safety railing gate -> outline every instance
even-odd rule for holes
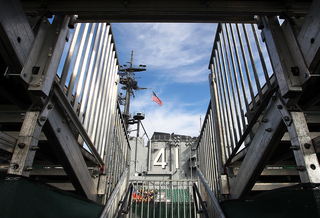
[[[197,182],[194,180],[130,180],[133,186],[132,196],[131,196],[127,213],[127,217],[138,217],[153,218],[158,217],[171,218],[180,217],[187,218],[198,217],[196,208],[195,203],[196,203],[194,194],[193,189],[193,184]]]

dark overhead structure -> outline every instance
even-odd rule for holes
[[[278,16],[286,12],[289,16],[300,17],[305,15],[308,11],[312,1],[308,0],[307,1],[269,0],[264,1],[262,0],[247,1],[231,0],[224,1],[208,0],[168,0],[161,1],[157,0],[128,0],[120,1],[114,0],[106,1],[98,0],[92,1],[62,0],[42,1],[22,0],[21,3],[27,16],[42,16],[45,14],[53,14],[70,15],[75,14],[79,15],[79,22],[200,22],[254,22],[253,15],[259,15]]]

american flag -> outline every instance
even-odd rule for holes
[[[156,94],[152,91],[152,100],[158,103],[160,107],[162,104],[162,102]]]

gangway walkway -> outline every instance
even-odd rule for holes
[[[28,180],[20,179],[20,176],[32,178],[41,183],[74,193],[99,204],[101,209],[116,191],[120,197],[124,194],[128,175],[128,162],[130,158],[130,147],[126,130],[118,102],[118,60],[111,25],[107,23],[74,23],[76,16],[58,15],[49,20],[46,16],[28,20],[19,1],[1,1],[1,26],[4,30],[1,35],[2,69],[5,73],[1,75],[1,155],[9,158],[1,163],[1,171],[8,174],[2,178],[5,182],[19,180],[19,184],[29,184]],[[47,206],[59,211],[59,203],[55,204],[48,201]],[[1,205],[6,207],[5,201],[15,196],[9,196],[1,199]],[[10,210],[5,216],[13,216],[14,210]],[[29,209],[35,209],[36,204],[28,205]],[[74,204],[70,203],[71,210],[75,210]],[[40,193],[35,191],[35,196],[29,196],[35,198]],[[61,217],[69,215],[61,213]],[[14,193],[19,194],[18,188]]]
[[[172,217],[174,213],[185,214],[191,217],[272,217],[262,205],[263,214],[251,209],[256,201],[268,202],[269,207],[276,208],[270,198],[280,195],[276,188],[289,188],[280,190],[292,203],[283,204],[275,213],[285,216],[287,211],[302,211],[304,215],[319,216],[318,203],[313,199],[305,201],[295,197],[306,199],[313,195],[318,198],[317,187],[320,183],[319,148],[319,93],[320,1],[216,1],[143,1],[60,1],[13,0],[0,2],[0,68],[0,121],[1,193],[26,194],[19,184],[50,190],[57,189],[65,193],[72,193],[71,199],[81,198],[80,202],[89,202],[86,206],[96,208],[94,214],[101,212],[100,217],[130,216],[143,216],[147,204],[153,217],[159,213]],[[152,192],[152,181],[136,181],[129,186],[130,145],[126,128],[117,99],[119,64],[110,22],[222,22],[218,27],[209,64],[211,97],[206,117],[197,144],[197,181],[181,181],[153,182],[154,186],[158,186],[159,199],[151,202],[133,202],[124,199],[138,190]],[[6,217],[14,216],[17,206],[13,200],[2,195],[0,212],[7,211]],[[34,211],[38,209],[36,204],[19,204],[19,210]],[[49,206],[58,210],[64,207],[45,200],[42,210]],[[183,209],[179,198],[174,199],[174,193],[183,193]],[[129,212],[123,202],[132,202]],[[70,204],[67,208],[75,212],[77,206]],[[14,187],[16,192],[10,192],[6,187]],[[278,16],[285,21],[280,26]],[[235,210],[240,211],[240,215],[231,213]],[[163,206],[172,209],[162,211]],[[25,212],[26,217],[33,215]]]
[[[319,68],[310,62],[310,57],[305,56],[312,50],[307,51],[303,42],[311,25],[309,21],[319,18],[313,8],[301,22],[287,16],[280,26],[279,19],[274,16],[256,16],[257,24],[219,24],[216,34],[209,66],[211,73],[209,77],[211,92],[211,99],[200,135],[197,148],[199,165],[198,172],[204,179],[220,203],[228,217],[259,217],[286,216],[290,214],[295,217],[306,216],[320,216],[315,202],[318,195],[317,187],[320,181],[319,154],[319,111],[317,107],[319,101],[317,87],[319,87]],[[311,197],[313,203],[306,203],[310,192],[316,198]],[[213,209],[208,211],[213,218],[218,213]],[[314,1],[312,6],[319,9],[319,2]],[[257,210],[255,201],[262,205]],[[205,188],[200,186],[201,191],[205,194]],[[272,203],[271,198],[279,199]],[[241,214],[235,213],[231,211],[241,211]],[[311,45],[315,42],[311,39]],[[267,210],[273,208],[273,212]],[[285,198],[289,203],[284,202]]]

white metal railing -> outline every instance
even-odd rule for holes
[[[117,108],[114,122],[110,123],[113,127],[113,131],[112,140],[106,151],[106,168],[105,170],[107,178],[107,191],[106,196],[108,200],[119,181],[121,176],[126,170],[129,165],[130,160],[131,150],[129,143],[127,134],[125,128],[124,122],[121,113],[119,104]],[[126,180],[125,187],[128,183],[128,176]]]
[[[197,172],[199,179],[199,188],[201,193],[206,193],[204,194],[203,195],[204,199],[202,200],[206,201],[206,209],[209,217],[212,218],[225,218],[224,212],[222,210],[219,204],[219,202],[215,195],[212,191],[212,189],[205,180],[200,170],[197,167]]]
[[[224,165],[230,156],[233,156],[243,144],[245,137],[247,145],[251,139],[246,137],[249,133],[245,131],[251,128],[250,124],[257,118],[257,112],[260,112],[261,106],[268,92],[273,86],[274,80],[271,76],[273,73],[268,54],[264,44],[260,42],[256,25],[252,24],[219,24],[217,31],[210,62],[212,86],[212,101],[214,112],[213,116],[217,126],[219,126],[220,134],[215,134],[219,137],[222,148],[222,161]]]
[[[209,76],[211,91],[211,99],[197,145],[198,155],[199,169],[218,201],[223,200],[224,187],[223,187],[226,171],[228,166],[240,149],[249,145],[251,140],[255,133],[253,126],[257,124],[257,120],[262,114],[276,88],[276,84],[272,68],[266,48],[264,44],[258,35],[259,30],[255,24],[219,24],[217,30],[209,66],[211,73]]]
[[[122,174],[119,180],[107,202],[100,216],[100,218],[109,218],[116,217],[119,209],[119,203],[120,201],[124,196],[127,186],[129,171],[127,167]]]
[[[218,151],[220,147],[215,145],[213,130],[213,124],[211,104],[209,105],[203,125],[201,133],[198,144],[197,152],[198,156],[197,156],[199,168],[203,175],[206,179],[208,185],[213,192],[219,201],[220,199],[220,193],[222,185],[220,180],[222,172],[221,173],[222,164],[220,155],[222,150]]]
[[[110,199],[114,194],[114,190],[119,195],[123,194],[128,183],[128,176],[125,175],[126,181],[120,180],[126,171],[128,175],[127,167],[130,159],[130,147],[126,130],[119,105],[117,102],[118,90],[118,67],[119,65],[111,25],[104,23],[76,23],[70,42],[65,47],[65,51],[60,63],[57,75],[60,88],[61,99],[66,99],[66,103],[71,105],[69,113],[74,115],[74,120],[78,119],[80,124],[84,130],[85,134],[80,134],[78,140],[80,144],[88,147],[101,165],[104,165],[104,171],[106,178],[105,201],[110,203]],[[114,204],[111,208],[115,209]]]
[[[77,115],[99,155],[105,160],[105,154],[106,144],[110,143],[110,139],[113,132],[113,125],[110,125],[115,118],[115,112],[118,89],[118,79],[117,71],[119,65],[112,32],[111,25],[104,23],[78,23],[75,28],[72,34],[72,38],[65,48],[65,51],[61,60],[57,74],[60,78],[59,83],[64,91],[68,100],[72,106],[74,111]],[[79,137],[79,142],[83,145],[83,140]]]

